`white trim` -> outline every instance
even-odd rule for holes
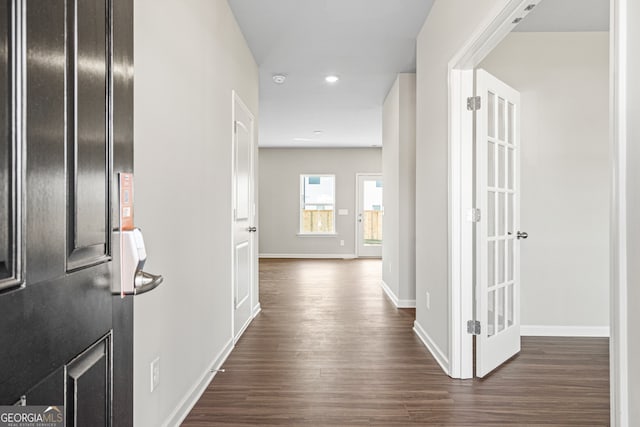
[[[261,253],[258,258],[269,258],[292,259],[355,259],[357,255],[353,254],[315,254],[301,253],[297,254],[285,253]]]
[[[396,308],[416,308],[416,299],[410,300],[403,300],[399,299],[386,283],[381,279],[381,286],[386,295],[390,301],[394,304]]]
[[[610,379],[611,425],[625,427],[630,424],[629,416],[630,408],[629,402],[628,317],[627,239],[627,203],[626,199],[627,187],[626,179],[627,161],[626,157],[628,141],[627,128],[628,124],[627,99],[627,72],[628,38],[627,6],[630,0],[611,0],[611,30],[610,67],[611,71],[610,94],[610,119],[613,168],[610,225],[610,259],[611,264],[610,275],[611,279],[610,300],[611,333],[610,346]]]
[[[236,336],[235,331],[235,316],[237,307],[234,300],[235,290],[235,273],[236,267],[235,263],[236,255],[236,214],[235,210],[237,193],[235,188],[236,182],[235,176],[236,168],[236,106],[242,108],[250,118],[251,124],[250,135],[251,147],[249,159],[251,179],[250,186],[250,197],[252,206],[248,219],[249,225],[255,226],[256,213],[255,209],[256,203],[256,142],[255,133],[256,121],[254,115],[235,90],[232,90],[231,109],[232,116],[231,127],[231,180],[232,184],[231,193],[231,267],[231,336],[237,341],[252,319],[251,316]],[[249,301],[253,301],[254,295],[254,289],[257,285],[256,280],[258,276],[256,269],[258,260],[256,255],[257,251],[255,237],[254,233],[249,240],[252,261],[250,267]]]
[[[172,426],[178,427],[188,415],[205,391],[217,373],[216,371],[222,366],[234,348],[233,341],[231,338],[210,365],[211,367],[205,371],[180,402],[168,418],[166,422],[162,424],[163,427]]]
[[[261,304],[259,302],[254,306],[252,316],[254,318],[258,316],[262,310],[261,308]]]
[[[472,339],[466,333],[466,321],[474,318],[472,298],[473,294],[473,226],[466,221],[466,211],[474,205],[473,196],[473,123],[469,113],[466,109],[466,97],[473,95],[473,70],[500,42],[515,27],[514,18],[523,16],[526,5],[538,3],[542,0],[510,0],[496,7],[491,15],[473,34],[464,46],[449,63],[449,177],[449,220],[448,224],[449,256],[448,274],[449,286],[449,353],[451,360],[451,370],[447,373],[454,378],[471,378],[473,374],[473,366]]]
[[[336,181],[336,174],[310,174],[304,173],[299,175],[300,186],[298,214],[299,222],[297,236],[302,237],[335,237],[337,234],[337,204]],[[304,196],[305,178],[312,176],[322,178],[332,178],[333,182],[333,212],[334,212],[332,225],[333,231],[327,232],[321,232],[315,233],[302,231],[303,227],[303,215],[305,203]]]
[[[440,366],[444,372],[448,374],[449,370],[449,361],[442,351],[435,343],[418,322],[418,320],[414,321],[414,326],[413,331],[423,343]]]
[[[237,343],[244,333],[253,320],[255,316],[254,317],[253,312],[252,310],[252,314],[243,325],[236,335],[235,335],[233,340],[235,345],[236,342]]]
[[[610,337],[610,329],[606,326],[568,326],[546,325],[521,325],[520,329],[521,333],[521,336],[535,336],[558,337]]]
[[[380,245],[380,255],[364,255],[360,254],[361,247],[360,243],[361,235],[361,229],[360,224],[358,221],[358,214],[361,203],[360,184],[360,177],[372,176],[379,177],[384,186],[384,178],[381,172],[375,173],[355,173],[356,178],[355,183],[356,186],[355,197],[354,220],[355,232],[354,252],[358,258],[382,258],[382,245]],[[381,208],[384,216],[384,204]],[[383,195],[384,193],[384,188],[383,189]],[[384,235],[384,228],[383,233]]]
[[[464,111],[467,97],[474,94],[474,83],[473,70],[460,70],[450,69],[450,76],[450,137],[449,151],[450,173],[449,189],[450,197],[449,240],[459,244],[451,246],[449,262],[451,320],[449,324],[450,344],[449,355],[459,354],[463,357],[451,358],[449,375],[454,378],[468,379],[473,377],[473,340],[471,335],[465,333],[466,320],[473,319],[473,287],[464,284],[472,284],[474,279],[474,223],[466,220],[464,214],[474,207],[473,188],[474,179],[473,148],[473,114],[454,114],[452,113]],[[461,141],[455,145],[450,141]],[[460,305],[453,302],[459,301]]]

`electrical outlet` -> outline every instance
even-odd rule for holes
[[[428,292],[426,292],[426,305],[427,309],[430,309],[430,293]]]
[[[344,246],[345,242],[344,244],[344,240],[340,240],[339,244],[340,242],[340,246]]]
[[[158,387],[159,383],[160,368],[159,365],[159,357],[157,357],[151,362],[150,367],[150,375],[151,381],[150,386],[150,391],[152,392]]]

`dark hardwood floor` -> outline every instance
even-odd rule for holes
[[[538,425],[609,426],[608,340],[585,338],[523,338],[521,353],[484,380],[454,380],[446,376],[412,331],[415,311],[410,309],[396,310],[380,289],[380,260],[260,260],[260,298],[263,311],[251,324],[224,365],[226,372],[218,374],[182,426],[280,425],[321,426],[376,425],[507,426]]]

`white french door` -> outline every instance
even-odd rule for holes
[[[480,321],[480,331],[476,343],[476,376],[483,377],[520,351],[520,256],[519,239],[527,235],[518,231],[520,224],[520,170],[520,93],[483,70],[476,70],[476,95],[480,97],[480,107],[476,112],[476,205],[480,210],[480,219],[476,228],[476,319]]]
[[[382,222],[383,218],[382,201],[383,187],[381,174],[357,174],[357,220],[356,224],[357,230],[356,234],[357,242],[357,256],[362,257],[382,257]]]
[[[255,225],[254,178],[253,156],[254,152],[254,119],[251,113],[235,92],[233,98],[233,175],[232,179],[233,209],[233,311],[234,339],[237,340],[252,319],[252,295],[254,275],[254,235],[257,230]]]

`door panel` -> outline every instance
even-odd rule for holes
[[[30,284],[64,275],[66,255],[64,248],[66,224],[65,151],[65,58],[65,9],[63,0],[40,1],[37,7],[29,2],[26,12],[26,63],[27,69],[26,82],[27,102],[25,139],[27,155],[26,210],[28,214],[26,245],[28,267],[26,271],[26,282]]]
[[[251,268],[247,263],[251,261],[250,246],[249,241],[244,241],[236,246],[235,255],[235,290],[234,294],[235,308],[236,310],[245,304],[250,295]]]
[[[119,73],[112,86],[111,2],[62,0],[20,1],[0,1],[0,21],[12,23],[0,27],[0,157],[0,246],[0,264],[13,268],[13,276],[20,278],[21,262],[26,266],[21,286],[9,285],[0,273],[0,404],[13,404],[25,395],[27,404],[58,405],[64,403],[79,421],[78,425],[111,426],[112,403],[118,410],[115,425],[132,425],[132,300],[111,296],[112,265],[108,256],[111,225],[110,185],[114,171],[132,172],[132,31],[120,31],[118,47],[113,47]],[[131,27],[131,1],[118,2],[118,26],[124,30]],[[116,154],[112,157],[111,128],[116,127],[118,136]],[[118,381],[112,384],[112,370],[118,372]],[[114,124],[112,111],[120,120]]]
[[[254,253],[254,234],[255,230],[254,221],[254,190],[253,153],[254,147],[253,134],[254,120],[252,115],[236,94],[234,92],[233,103],[234,127],[233,149],[234,157],[233,181],[234,207],[234,251],[233,255],[234,269],[233,287],[234,303],[234,338],[238,339],[252,318],[252,301]]]
[[[520,94],[483,70],[476,70],[476,94],[481,97],[481,108],[476,113],[476,188],[477,205],[483,214],[477,226],[476,271],[476,316],[481,322],[481,331],[476,343],[476,375],[482,378],[520,350],[520,323],[519,302],[520,288],[519,265],[519,245],[515,235],[519,225],[519,155],[520,151],[519,124]]]
[[[67,398],[66,403],[67,425],[74,426],[110,426],[110,378],[108,374],[110,370],[110,340],[108,336],[99,342],[72,361],[67,367]]]
[[[371,175],[357,175],[358,200],[357,203],[357,253],[359,257],[382,257],[382,225],[383,221],[382,200],[383,187],[381,174],[373,174]]]
[[[67,27],[69,80],[68,113],[68,138],[69,204],[72,208],[68,220],[70,252],[68,262],[68,268],[73,269],[105,260],[109,237],[107,233],[109,212],[107,208],[109,186],[108,161],[109,155],[108,122],[107,115],[109,106],[107,100],[109,68],[108,70],[107,52],[109,41],[107,29],[107,9],[104,0],[77,0],[75,7],[68,7]]]

